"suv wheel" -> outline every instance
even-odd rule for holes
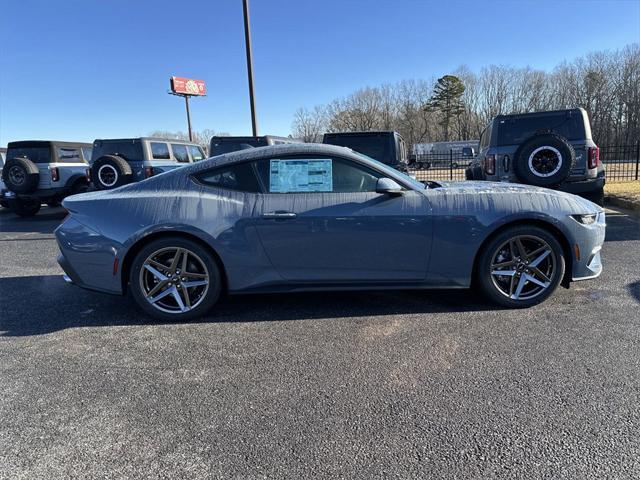
[[[2,178],[8,189],[16,193],[23,194],[27,194],[33,192],[37,188],[39,181],[39,171],[37,165],[27,158],[14,158],[7,161],[2,170]]]
[[[91,168],[91,174],[92,180],[96,188],[100,190],[106,190],[115,188],[129,183],[132,175],[132,171],[130,165],[121,157],[113,155],[106,155],[97,159],[93,164]]]
[[[519,180],[523,183],[544,187],[549,187],[557,185],[567,178],[575,163],[575,151],[568,141],[559,135],[551,134],[546,134],[533,137],[522,145],[516,152],[514,156],[514,171]]]
[[[24,217],[30,217],[36,215],[39,211],[41,207],[40,201],[34,200],[25,200],[15,199],[9,201],[9,207],[16,215]]]
[[[221,275],[215,260],[210,252],[197,243],[183,238],[173,237],[152,242],[141,250],[133,261],[130,276],[130,290],[135,300],[142,309],[152,316],[164,320],[185,320],[203,315],[217,302],[221,291]]]
[[[511,227],[500,233],[484,248],[478,261],[476,272],[479,285],[486,295],[496,303],[509,308],[518,308],[529,307],[542,302],[553,293],[564,276],[565,262],[562,247],[553,235],[540,227]]]

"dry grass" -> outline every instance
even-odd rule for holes
[[[608,181],[605,185],[605,194],[630,199],[636,201],[640,201],[640,181],[630,181],[626,182],[622,182],[610,183]]]

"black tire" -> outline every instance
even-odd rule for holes
[[[132,170],[129,164],[121,157],[113,155],[104,155],[96,160],[91,167],[91,176],[94,186],[99,190],[106,190],[113,189],[131,182]]]
[[[533,137],[521,145],[514,155],[513,166],[515,174],[521,183],[544,187],[551,187],[556,186],[566,179],[575,164],[575,151],[569,142],[564,138],[555,134],[545,134]]]
[[[55,208],[60,206],[61,204],[60,200],[53,200],[46,202],[47,206],[51,208]]]
[[[542,228],[533,226],[516,226],[506,229],[491,238],[488,243],[484,245],[477,260],[474,280],[486,296],[493,302],[508,308],[526,308],[541,303],[553,293],[562,280],[565,272],[565,262],[563,249],[556,237],[548,231]],[[516,253],[516,259],[512,260],[509,250],[511,249],[510,240],[520,238],[525,250],[530,246],[529,254],[534,253],[530,258]],[[547,245],[549,252],[536,267],[550,281],[541,280],[543,277],[534,272],[532,265],[541,257],[544,252],[536,254],[533,250],[536,245]],[[490,272],[500,270],[517,273],[515,275],[495,275]],[[500,263],[514,262],[513,267],[509,266],[495,267],[494,258]],[[536,283],[529,281],[527,275],[532,276],[546,285],[544,288]],[[523,284],[520,294],[522,298],[513,297],[518,293],[521,279]]]
[[[74,195],[78,194],[85,193],[88,191],[89,187],[88,183],[84,180],[76,180],[73,184],[70,191],[69,195]]]
[[[41,207],[41,203],[36,200],[25,200],[16,199],[8,201],[9,207],[13,213],[19,216],[24,217],[30,217],[36,215],[39,211]]]
[[[484,180],[484,175],[482,170],[482,166],[472,166],[466,169],[465,172],[465,176],[466,180],[478,181],[479,180]]]
[[[2,179],[9,190],[19,194],[26,194],[31,193],[36,190],[39,182],[39,171],[37,165],[27,158],[14,158],[7,160],[2,170]]]
[[[163,321],[187,320],[199,317],[205,314],[212,308],[219,298],[222,290],[222,280],[219,267],[212,253],[198,243],[181,237],[166,237],[152,242],[142,248],[133,261],[129,277],[129,290],[135,301],[145,312],[154,317]],[[173,306],[169,305],[163,306],[161,302],[157,302],[158,307],[154,306],[147,298],[145,291],[145,277],[141,275],[146,260],[151,256],[165,249],[170,250],[177,248],[190,251],[190,262],[188,269],[192,272],[198,269],[199,264],[205,268],[209,284],[204,292],[198,290],[199,287],[195,287],[195,294],[201,294],[195,307],[188,311],[167,312],[162,310]],[[167,295],[163,302],[176,304],[175,300],[171,300],[172,295]],[[167,288],[160,290],[154,296],[164,292]],[[180,279],[181,274],[177,274],[179,282],[185,278]],[[152,274],[152,280],[157,280],[156,276]],[[150,275],[145,269],[144,275]],[[163,273],[169,274],[168,268]],[[181,297],[185,305],[183,293]],[[184,291],[180,287],[180,292]]]
[[[596,204],[601,207],[605,206],[604,205],[604,189],[600,188],[591,192],[585,192],[580,195],[584,198]]]

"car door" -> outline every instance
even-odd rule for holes
[[[385,175],[381,172],[354,161],[339,157],[319,155],[298,155],[264,159],[255,164],[265,193],[258,199],[254,216],[257,230],[265,251],[275,268],[285,280],[297,282],[365,282],[420,281],[425,278],[431,243],[431,223],[429,202],[424,194],[409,189],[398,195],[380,194],[375,192],[377,180]]]

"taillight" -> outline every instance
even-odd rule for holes
[[[591,169],[595,168],[599,165],[600,159],[600,151],[599,147],[589,147],[588,150],[588,168]]]
[[[145,167],[145,178],[148,178],[154,175],[154,171],[153,167]]]
[[[57,167],[50,167],[50,172],[52,181],[57,182],[59,179],[59,171]]]
[[[484,167],[485,173],[491,175],[495,174],[495,155],[491,154],[492,155],[486,155],[484,161]]]
[[[85,169],[85,176],[88,183],[92,182],[91,181],[91,170],[89,169]]]

